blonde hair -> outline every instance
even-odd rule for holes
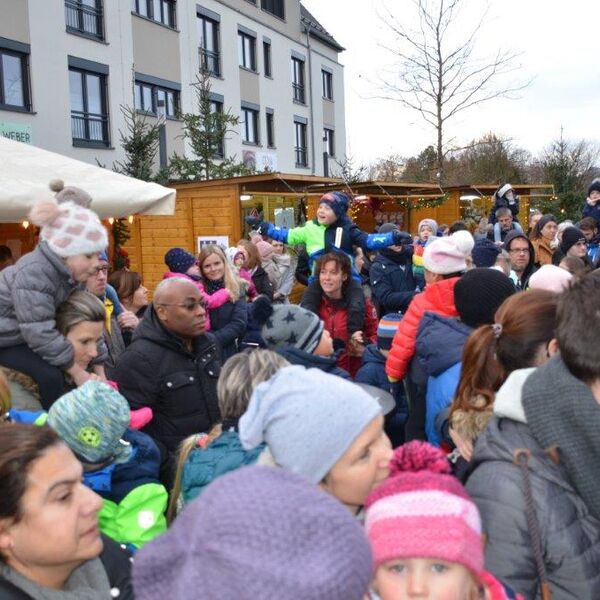
[[[230,293],[232,302],[236,302],[243,295],[243,287],[240,279],[233,270],[224,252],[219,246],[210,244],[203,247],[198,257],[198,264],[202,273],[203,273],[202,266],[204,262],[210,255],[215,254],[223,261],[224,269],[224,284]]]
[[[4,373],[2,369],[0,369],[0,422],[5,418],[12,406],[11,399],[11,393],[9,383],[7,378]]]
[[[268,380],[280,369],[289,365],[288,361],[274,351],[259,349],[248,349],[231,357],[222,367],[217,384],[217,391],[218,403],[222,419],[239,419],[246,411],[254,390],[259,384]],[[213,441],[222,434],[222,424],[216,424],[204,439],[206,434],[194,434],[181,442],[178,452],[175,480],[171,491],[167,519],[170,524],[176,516],[181,489],[183,469],[191,453],[198,445],[199,441],[203,441],[202,448],[206,448]]]

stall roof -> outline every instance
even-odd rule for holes
[[[27,218],[31,206],[39,199],[52,196],[47,184],[54,179],[62,179],[65,184],[80,187],[89,193],[93,200],[91,207],[101,218],[120,218],[135,214],[162,215],[174,215],[176,191],[154,183],[149,183],[33,146],[0,137],[0,222],[18,222]]]
[[[498,189],[498,185],[483,184],[477,185],[449,186],[444,188],[444,191],[451,192],[453,191],[483,193],[483,195],[491,195]],[[515,184],[512,186],[517,192],[534,191],[541,192],[548,191],[548,195],[552,195],[553,191],[553,186],[549,184]]]
[[[439,196],[445,192],[439,185],[435,184],[426,183],[406,182],[402,181],[398,182],[380,181],[367,181],[353,184],[349,186],[342,182],[328,184],[327,188],[331,190],[335,189],[343,191],[350,188],[355,195],[386,196],[410,195],[429,194],[427,195],[438,193]]]

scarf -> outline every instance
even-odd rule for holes
[[[406,265],[411,259],[410,254],[405,250],[400,253],[389,248],[384,248],[380,250],[380,254],[386,258],[399,265]]]
[[[217,290],[225,289],[224,279],[212,280],[206,279],[205,286],[206,292],[210,295],[214,294]]]
[[[114,303],[107,297],[105,297],[104,302],[105,309],[106,313],[105,322],[105,326],[109,334],[111,334],[111,323],[112,315],[114,311]]]
[[[595,518],[600,519],[600,480],[597,475],[597,467],[600,462],[600,406],[594,397],[589,386],[572,375],[560,357],[555,357],[530,375],[523,386],[523,404],[530,432],[543,449],[558,445],[561,462],[565,465],[571,483]]]

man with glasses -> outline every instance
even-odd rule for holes
[[[161,449],[162,457],[161,479],[167,488],[171,489],[175,453],[181,441],[190,435],[209,431],[220,418],[217,400],[216,384],[220,369],[220,358],[215,339],[204,331],[207,315],[199,290],[191,280],[171,278],[162,281],[155,290],[153,301],[135,332],[131,343],[121,355],[111,377],[118,383],[120,392],[126,397],[132,409],[148,407],[153,411],[153,418],[142,430],[153,437]]]
[[[506,236],[504,244],[504,249],[508,252],[510,264],[510,276],[516,288],[520,291],[528,288],[530,276],[535,272],[535,255],[533,246],[525,234],[521,231],[512,231]]]

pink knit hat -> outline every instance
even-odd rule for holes
[[[564,269],[554,265],[547,264],[543,266],[530,277],[529,286],[532,289],[541,289],[557,293],[563,292],[569,285],[573,277],[571,273]]]
[[[274,250],[273,246],[269,243],[265,241],[257,241],[259,242],[254,242],[258,250],[259,254],[261,258],[266,258],[272,254],[273,254]]]
[[[423,264],[425,269],[431,272],[442,275],[455,273],[459,273],[467,269],[466,258],[470,255],[474,245],[474,240],[471,234],[467,231],[462,230],[446,237],[436,238],[426,246],[423,255]]]
[[[462,564],[477,576],[483,571],[484,557],[480,516],[476,506],[459,481],[451,475],[450,465],[442,451],[422,441],[412,441],[396,449],[391,464],[391,474],[387,481],[370,494],[365,505],[366,509],[365,530],[373,548],[375,568],[388,561],[396,559],[423,558],[436,559]]]

